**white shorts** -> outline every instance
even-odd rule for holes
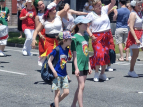
[[[134,44],[130,46],[130,49],[138,49],[143,47],[143,35],[142,35],[139,41],[142,43],[140,45]]]

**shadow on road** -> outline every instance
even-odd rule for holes
[[[40,73],[41,73],[41,70],[34,70],[36,71]]]
[[[92,81],[93,81],[94,83],[93,78],[88,78],[85,80]],[[98,82],[103,82],[105,81],[101,79],[100,78]],[[108,77],[110,81],[112,78],[115,78],[113,77]]]
[[[139,78],[143,77],[143,74],[138,74]],[[123,76],[129,78],[134,78],[132,77],[131,77],[127,75],[128,76]]]
[[[1,61],[0,63],[8,63],[10,62]]]
[[[41,84],[46,85],[44,84],[52,85],[52,83],[48,83],[44,81],[38,81],[33,84]]]

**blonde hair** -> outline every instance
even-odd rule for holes
[[[100,0],[92,0],[92,6],[96,5],[99,1],[102,1]]]

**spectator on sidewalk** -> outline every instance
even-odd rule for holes
[[[10,12],[8,8],[9,7],[6,7],[4,6],[5,2],[5,0],[0,0],[0,7],[1,5],[0,12],[0,25],[5,25],[5,26],[8,31],[8,25],[7,21],[11,20],[10,19],[10,17],[9,12]],[[7,43],[8,36],[9,35],[5,36],[5,38],[0,39],[0,56],[3,56],[1,57],[6,56],[3,52],[4,52],[5,47]],[[0,34],[0,36],[1,36],[1,35]]]
[[[123,47],[122,43],[123,44],[125,45],[127,40],[128,34],[128,20],[130,12],[126,6],[126,1],[124,0],[119,0],[119,1],[121,8],[120,8],[116,10],[115,8],[114,13],[113,19],[114,21],[117,20],[116,23],[116,27],[115,36],[116,44],[118,45],[120,54],[120,59],[119,57],[118,61],[124,61],[123,51]],[[126,49],[126,55],[125,60],[128,61],[129,61],[128,56],[129,58],[129,49]]]
[[[130,63],[130,69],[128,73],[128,75],[134,78],[137,78],[138,76],[135,71],[134,68],[136,61],[137,58],[139,54],[139,49],[141,48],[143,51],[143,35],[142,31],[143,33],[142,27],[143,21],[143,17],[141,12],[142,6],[142,2],[138,1],[131,1],[131,5],[133,9],[130,14],[129,21],[129,26],[130,30],[127,41],[126,46],[125,50],[126,49],[128,48],[132,49],[133,54],[132,55]]]
[[[22,0],[17,0],[17,8],[18,12],[17,10],[18,22],[18,29],[20,33],[20,36],[17,38],[22,38],[22,19],[21,21],[19,17],[22,9]]]
[[[32,8],[32,0],[26,0],[26,8],[22,9],[20,16],[20,20],[22,20],[22,29],[25,35],[26,35],[26,39],[22,50],[23,55],[25,56],[29,55],[27,56],[31,56],[31,49],[32,37],[34,32],[35,26],[35,21],[36,13],[35,9]]]

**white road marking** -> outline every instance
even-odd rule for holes
[[[16,72],[3,70],[0,70],[0,72],[4,72],[16,74],[21,75],[27,75],[27,74]]]
[[[130,62],[117,62],[113,64],[122,65],[130,65]],[[134,65],[143,65],[143,64],[137,63]]]
[[[115,64],[122,64],[123,63],[123,64],[128,62],[116,62]]]
[[[143,94],[143,92],[138,92],[139,94]]]
[[[9,50],[19,52],[23,53],[22,52],[22,50],[18,50],[10,49],[6,49],[4,50]],[[30,52],[33,54],[40,54],[37,52]]]

